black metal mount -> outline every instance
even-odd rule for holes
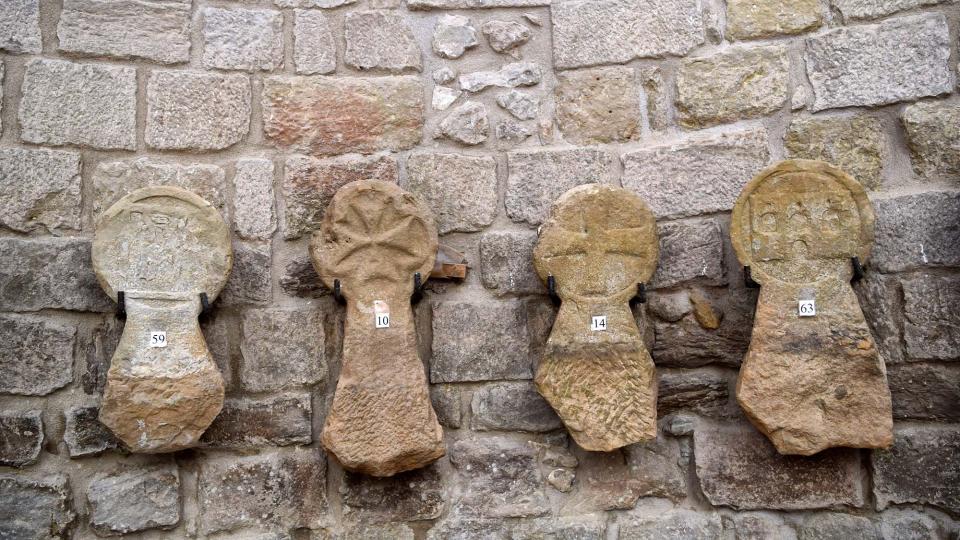
[[[125,304],[125,291],[117,291],[117,305],[115,314],[118,319],[125,320],[127,316]],[[199,293],[199,298],[202,308],[199,317],[204,318],[208,316],[212,313],[213,309],[206,292]]]
[[[424,295],[425,285],[423,282],[421,273],[418,272],[413,275],[414,288],[411,297],[411,304],[416,304],[422,300]],[[342,305],[346,305],[346,298],[343,296],[341,282],[339,279],[335,279],[332,294],[337,303]]]
[[[554,305],[560,305],[561,300],[556,290],[556,278],[552,275],[548,275],[547,280],[547,286],[549,295]],[[647,302],[646,288],[645,283],[637,283],[637,293],[630,301],[631,305],[636,304],[643,304]]]
[[[859,257],[855,256],[851,258],[851,264],[853,272],[851,283],[855,283],[863,279],[865,274],[865,270],[860,261]],[[752,278],[750,266],[743,266],[745,287],[753,289],[758,289],[762,286]]]

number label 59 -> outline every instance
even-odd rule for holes
[[[154,331],[150,333],[149,347],[154,348],[162,348],[167,346],[167,340],[165,332],[161,331]]]

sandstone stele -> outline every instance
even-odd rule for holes
[[[191,192],[172,186],[143,188],[121,199],[103,214],[98,223],[92,254],[94,270],[103,289],[116,301],[123,291],[127,320],[108,373],[99,419],[134,452],[147,453],[171,452],[196,445],[202,434],[221,410],[224,399],[224,382],[203,338],[197,318],[202,308],[200,294],[205,292],[211,303],[223,288],[232,265],[233,256],[228,226],[212,205]]]
[[[335,455],[345,469],[381,477],[423,467],[444,455],[443,432],[431,403],[427,381],[417,350],[417,336],[410,299],[414,289],[414,274],[419,273],[424,282],[428,279],[438,248],[437,228],[430,213],[414,196],[387,182],[362,180],[340,188],[327,209],[321,229],[314,234],[310,245],[311,257],[321,279],[332,290],[338,283],[347,302],[342,351],[343,362],[331,410],[327,416],[321,440],[325,448]]]
[[[609,451],[655,437],[657,384],[654,365],[628,303],[637,294],[637,284],[649,282],[655,270],[659,251],[655,219],[650,209],[640,197],[620,188],[592,184],[573,188],[558,199],[541,231],[533,259],[537,273],[544,282],[553,275],[562,304],[535,377],[537,388],[558,413],[577,443],[588,451]]]
[[[732,214],[731,239],[741,264],[750,267],[753,279],[762,285],[757,305],[751,343],[740,371],[736,398],[753,424],[771,440],[781,454],[811,455],[831,447],[884,448],[893,443],[891,398],[884,365],[851,284],[853,256],[865,262],[873,243],[874,212],[862,186],[848,174],[822,161],[789,160],[764,170],[745,187]],[[801,312],[801,302],[814,301],[815,314]]]

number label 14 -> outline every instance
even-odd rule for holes
[[[798,311],[800,317],[812,317],[816,315],[816,311],[815,300],[799,300]]]
[[[167,346],[167,342],[166,335],[164,331],[150,331],[149,347],[154,348],[163,348]]]
[[[592,316],[591,329],[593,331],[607,331],[607,318],[604,314],[603,316]]]

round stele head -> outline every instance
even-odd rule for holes
[[[624,189],[598,184],[590,184],[572,188],[554,203],[550,216],[541,228],[539,240],[534,252],[534,264],[539,277],[546,282],[548,275],[555,276],[559,296],[582,301],[627,301],[636,294],[638,283],[648,282],[656,269],[659,247],[655,217],[645,202],[637,195]]]
[[[211,204],[193,193],[178,187],[161,186],[140,189],[122,198],[101,215],[97,226],[92,249],[93,266],[98,280],[109,296],[116,300],[118,291],[146,293],[206,293],[211,301],[220,293],[230,272],[233,258],[229,229],[219,213]]]
[[[412,293],[414,273],[420,272],[423,283],[427,281],[435,261],[438,244],[437,229],[429,209],[414,197],[394,184],[380,181],[364,180],[347,184],[336,193],[327,209],[320,229],[314,233],[310,245],[311,259],[325,286],[333,288],[335,280],[339,279],[343,285],[343,295],[354,298],[359,290],[375,292],[390,291]]]
[[[841,170],[826,162],[810,160],[788,160],[762,171],[743,190],[733,210],[731,224],[731,238],[733,246],[742,265],[751,267],[752,275],[759,283],[768,278],[790,283],[806,283],[833,276],[850,268],[850,259],[855,256],[865,263],[873,243],[874,216],[872,206],[861,184]]]

